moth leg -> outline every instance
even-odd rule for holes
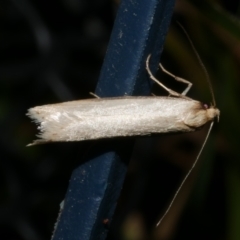
[[[101,98],[97,95],[91,92],[89,92],[89,94],[96,98],[100,99]]]
[[[146,61],[146,69],[151,79],[164,89],[170,94],[170,95],[179,97],[182,96],[181,94],[174,91],[168,88],[157,79],[155,78],[150,70],[149,65],[149,60],[151,56],[151,54],[149,54]]]
[[[181,94],[185,96],[188,92],[192,86],[192,83],[191,82],[187,80],[174,75],[165,69],[162,65],[163,64],[159,64],[160,67],[163,72],[172,77],[177,81],[184,83],[188,85],[186,88]]]

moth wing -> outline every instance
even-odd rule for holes
[[[40,106],[29,109],[28,116],[34,120],[39,126],[40,134],[38,135],[41,139],[34,142],[34,144],[52,141],[77,141],[125,136],[131,136],[148,135],[152,133],[158,133],[172,131],[186,131],[191,128],[184,126],[182,120],[192,108],[197,108],[199,102],[176,98],[162,97],[128,97],[126,98],[110,98],[83,100]]]

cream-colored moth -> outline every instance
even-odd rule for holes
[[[192,167],[188,172],[174,196],[172,201],[157,225],[159,225],[170,209],[181,188],[196,164],[210,132],[214,119],[219,118],[220,112],[216,107],[214,97],[213,99],[214,105],[208,106],[186,96],[192,85],[189,81],[175,76],[169,72],[160,64],[162,71],[171,76],[176,80],[188,84],[187,88],[180,94],[168,88],[154,77],[149,68],[149,64],[150,54],[146,62],[146,68],[150,78],[163,88],[169,93],[169,97],[160,97],[156,96],[142,97],[130,97],[102,98],[98,98],[66,102],[62,103],[39,106],[29,109],[27,115],[37,123],[40,134],[38,135],[39,139],[27,146],[51,142],[65,142],[104,139],[109,138],[133,136],[147,136],[158,133],[189,132],[195,131],[202,127],[208,122],[212,122],[208,134],[200,151]]]
[[[153,76],[149,68],[149,55],[146,63],[146,67],[151,79],[157,83],[167,91],[169,92],[170,96],[166,97],[148,96],[150,97],[130,97],[102,98],[98,98],[66,102],[56,104],[52,104],[34,107],[29,109],[27,115],[37,123],[40,134],[38,135],[39,139],[27,146],[50,142],[62,142],[75,141],[94,140],[108,138],[134,136],[145,136],[158,133],[183,132],[189,132],[197,130],[208,122],[213,121],[215,117],[219,117],[219,110],[214,106],[209,107],[198,101],[189,98],[185,96],[192,84],[185,80],[174,76],[163,68],[160,63],[160,66],[164,72],[172,76],[177,80],[189,84],[184,92],[180,94],[166,87]]]

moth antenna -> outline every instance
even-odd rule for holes
[[[161,223],[165,217],[168,213],[176,199],[176,198],[186,181],[196,165],[202,152],[205,145],[210,134],[214,122],[212,121],[207,134],[204,141],[202,146],[196,158],[196,159],[193,164],[184,178],[181,183],[174,195],[170,203],[165,212],[159,221],[157,222],[156,227],[158,227]]]
[[[202,61],[202,60],[193,43],[190,37],[185,29],[180,23],[180,22],[177,21],[177,23],[183,31],[188,40],[195,55],[196,56],[199,63],[205,75],[210,91],[212,98],[213,103],[213,107],[216,107],[216,102],[214,93],[211,81],[210,82],[210,78],[207,70],[205,66]]]
[[[100,99],[100,97],[94,93],[93,92],[89,92],[89,94],[98,99]]]

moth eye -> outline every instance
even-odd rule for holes
[[[210,107],[206,104],[203,104],[203,108],[208,109]]]

